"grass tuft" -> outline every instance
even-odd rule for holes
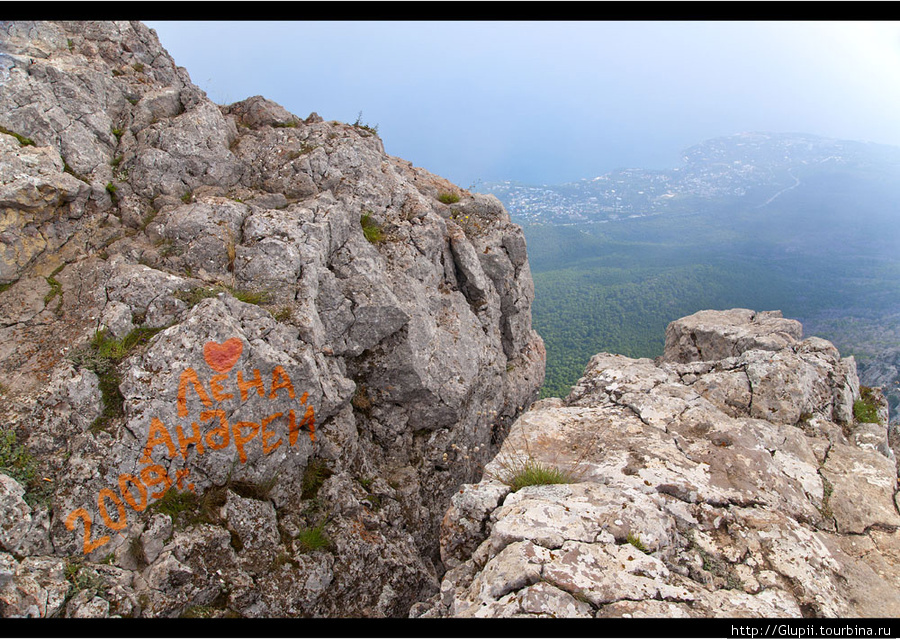
[[[879,423],[878,412],[878,407],[872,389],[866,386],[860,386],[861,398],[855,401],[853,407],[853,413],[856,420],[862,423]]]
[[[273,477],[269,479],[261,482],[252,482],[240,480],[229,482],[228,487],[234,492],[244,498],[265,501],[269,499],[272,490],[277,482],[277,477]]]
[[[374,220],[369,212],[366,212],[361,215],[360,221],[365,238],[371,243],[376,244],[384,241],[384,233],[379,224]]]
[[[4,127],[0,126],[0,133],[1,133],[13,136],[19,143],[21,147],[28,146],[35,146],[35,142],[31,139],[20,134],[14,132]]]
[[[25,501],[32,505],[33,500],[29,498],[33,491],[38,488],[37,467],[36,461],[23,445],[18,444],[15,431],[0,429],[0,472],[14,479],[26,489]]]
[[[57,313],[61,309],[62,301],[62,287],[60,282],[54,277],[59,274],[66,265],[65,262],[52,272],[51,275],[45,278],[51,289],[45,296],[44,301],[45,306],[49,304],[55,297],[59,296],[60,298],[59,302],[57,305]]]
[[[627,533],[626,541],[637,549],[642,552],[647,553],[648,551],[646,547],[643,543],[639,536],[631,532]]]
[[[168,489],[164,494],[148,507],[148,510],[167,515],[171,518],[173,522],[177,522],[181,518],[190,515],[195,515],[200,510],[201,502],[200,497],[193,492],[188,490],[184,491],[178,491],[174,487]]]
[[[362,110],[358,114],[357,120],[353,124],[354,127],[363,131],[365,131],[373,135],[378,135],[378,125],[371,126],[367,123],[362,123]]]
[[[238,300],[249,304],[260,305],[264,304],[270,301],[273,295],[268,291],[254,291],[238,289],[229,289],[230,293]]]
[[[301,499],[314,499],[319,489],[325,481],[332,475],[332,471],[328,467],[324,460],[318,459],[309,459],[302,480],[302,488]]]
[[[597,448],[586,441],[583,446],[575,447],[564,455],[555,454],[551,460],[539,460],[532,452],[527,432],[517,430],[507,435],[500,452],[485,469],[485,474],[509,486],[513,492],[527,486],[538,485],[571,484],[581,482],[584,471],[585,455],[596,452]],[[569,456],[569,452],[576,453],[573,458]],[[464,459],[469,459],[468,454],[464,454]]]
[[[107,429],[114,420],[124,415],[124,398],[119,389],[120,379],[116,365],[140,346],[146,345],[154,335],[164,329],[141,327],[134,328],[122,339],[113,338],[107,329],[96,332],[89,345],[76,351],[70,355],[70,360],[77,366],[89,369],[98,376],[102,400],[102,412],[90,426],[93,433]]]
[[[191,308],[203,300],[209,298],[216,297],[219,293],[225,290],[220,287],[198,287],[188,290],[181,290],[173,292],[173,297],[184,302]]]
[[[297,535],[295,539],[299,542],[300,550],[305,553],[319,550],[328,549],[331,545],[331,541],[324,530],[327,520],[321,522],[315,526],[301,530]]]
[[[553,466],[531,459],[513,465],[513,469],[508,469],[502,481],[508,485],[514,492],[526,486],[537,485],[565,484],[572,483],[573,479],[569,473]]]

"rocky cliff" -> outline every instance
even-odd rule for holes
[[[473,194],[387,153],[374,129],[309,117],[302,119],[260,96],[222,107],[210,102],[162,48],[154,32],[137,22],[0,23],[0,265],[0,616],[278,616],[282,615],[405,616],[412,604],[435,593],[442,575],[437,531],[451,494],[463,483],[477,480],[514,420],[535,397],[543,379],[544,349],[530,322],[533,291],[523,235],[494,197]]]
[[[885,398],[877,390],[859,386],[854,360],[842,357],[830,342],[814,337],[803,339],[801,326],[778,312],[704,311],[669,324],[664,355],[657,361],[598,353],[566,400],[544,399],[519,419],[480,483],[465,486],[454,496],[442,526],[441,552],[448,569],[438,595],[412,609],[415,616],[505,617],[516,616],[617,617],[894,617],[900,610],[900,524],[897,455],[900,451],[896,428],[888,430]]]
[[[900,608],[900,518],[897,488],[898,431],[888,427],[884,396],[859,384],[855,363],[777,312],[707,311],[671,323],[659,361],[598,354],[567,400],[547,399],[527,410],[543,380],[544,346],[530,326],[533,291],[523,235],[495,198],[471,193],[387,153],[371,127],[297,117],[261,96],[223,107],[211,103],[166,53],[153,32],[138,22],[1,23],[0,38],[0,615],[57,617],[274,616],[597,616],[894,616]]]

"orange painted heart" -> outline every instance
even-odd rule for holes
[[[207,342],[204,346],[204,358],[208,365],[214,370],[220,373],[226,373],[231,370],[238,360],[243,350],[243,342],[238,338],[231,338],[220,344],[216,342]]]

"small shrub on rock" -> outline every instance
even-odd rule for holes
[[[860,399],[854,401],[853,410],[854,417],[857,421],[863,423],[879,423],[878,412],[878,408],[871,388],[863,386],[860,387],[861,395]]]

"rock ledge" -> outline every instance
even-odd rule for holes
[[[852,406],[861,396],[854,363],[821,338],[801,339],[800,325],[774,312],[733,311],[703,311],[669,325],[664,356],[655,361],[601,353],[594,357],[567,400],[542,400],[517,420],[499,454],[486,466],[483,481],[461,488],[444,518],[441,540],[442,559],[449,568],[437,596],[413,608],[413,616],[503,617],[524,616],[581,617],[889,617],[900,611],[900,514],[898,508],[896,451],[890,448],[883,401],[877,393],[868,394],[882,411],[880,424],[855,421]],[[512,492],[507,479],[526,461],[567,472],[570,483],[528,486]]]

